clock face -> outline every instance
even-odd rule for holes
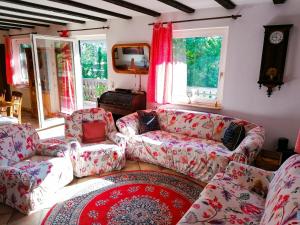
[[[282,42],[284,37],[284,36],[283,32],[279,31],[275,31],[271,33],[270,38],[270,42],[273,44],[278,44]]]

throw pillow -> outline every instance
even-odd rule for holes
[[[244,126],[240,125],[236,123],[232,122],[228,128],[226,130],[222,139],[223,144],[230,150],[232,151],[235,150],[245,137],[245,130]]]
[[[85,143],[95,143],[103,141],[107,140],[106,139],[106,123],[105,121],[97,120],[95,121],[83,122],[82,125],[82,131],[83,135],[82,142]]]
[[[140,134],[145,133],[151,131],[160,130],[160,127],[158,117],[156,112],[154,111],[149,112],[143,111],[137,111],[139,124],[139,132]]]

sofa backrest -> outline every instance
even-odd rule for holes
[[[11,166],[16,163],[35,155],[36,150],[36,146],[39,141],[39,137],[35,129],[34,130],[30,124],[9,124],[5,125],[1,125],[0,128],[0,166]]]
[[[300,155],[294,155],[287,160],[280,168],[276,173],[269,186],[268,194],[266,200],[265,211],[261,220],[261,224],[274,224],[278,225],[289,224],[300,224],[300,220],[299,216],[300,210]]]
[[[174,109],[166,109],[158,108],[157,111],[161,127],[161,129],[172,133],[178,133],[183,134],[194,137],[201,138],[209,139],[217,141],[221,141],[225,131],[229,126],[231,122],[235,122],[244,125],[247,132],[254,128],[258,126],[247,121],[239,119],[228,117],[222,115],[202,112],[189,111]]]
[[[81,142],[82,140],[82,123],[86,121],[89,121],[102,120],[106,122],[106,134],[116,131],[114,120],[111,113],[110,112],[106,112],[104,109],[100,108],[93,108],[91,109],[84,109],[76,111],[75,111],[69,116],[65,118],[65,134],[66,138],[76,139]]]

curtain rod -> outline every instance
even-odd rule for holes
[[[89,30],[104,29],[110,29],[110,27],[108,26],[102,26],[104,27],[91,28],[79,29],[67,30],[69,29],[65,30],[58,30],[57,32],[59,33],[65,31],[73,32],[74,31],[85,31]]]
[[[37,32],[32,32],[28,33],[24,33],[18,34],[7,35],[11,37],[16,36],[28,35],[33,34],[37,34]]]
[[[229,18],[234,19],[236,19],[243,16],[241,15],[230,15],[232,16],[228,16],[214,17],[203,18],[197,19],[181,20],[173,21],[169,21],[169,22],[174,23],[183,23],[188,22],[201,21],[212,20],[225,19]],[[156,23],[149,23],[148,25],[152,26],[153,25]],[[162,24],[167,24],[168,22],[162,22]]]

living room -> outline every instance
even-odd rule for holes
[[[1,134],[0,171],[0,224],[246,224],[300,224],[300,179],[299,175],[300,127],[300,101],[297,97],[300,83],[298,60],[300,52],[299,34],[300,4],[299,0],[179,0],[116,1],[106,0],[85,2],[80,0],[69,1],[59,0],[20,1],[0,0],[1,91],[3,95],[1,102]],[[34,150],[29,150],[24,141],[23,158],[18,157],[15,140],[25,136],[33,140]],[[104,144],[93,146],[93,141],[88,144],[90,151],[83,150],[87,147],[82,143],[85,133],[98,140],[100,133],[107,135]],[[94,206],[96,201],[107,202],[109,191],[122,194],[107,205]],[[162,192],[170,196],[152,194],[149,189],[163,187]],[[21,103],[16,106],[14,93],[21,93]],[[46,157],[44,165],[40,159],[31,161],[32,157]],[[160,205],[157,217],[150,216],[156,208]],[[125,186],[132,191],[132,195],[124,194]],[[122,206],[130,208],[131,212],[120,211]],[[175,203],[169,201],[184,196]],[[17,154],[8,156],[7,150]],[[33,169],[41,166],[40,173]],[[60,174],[61,179],[54,178]]]

